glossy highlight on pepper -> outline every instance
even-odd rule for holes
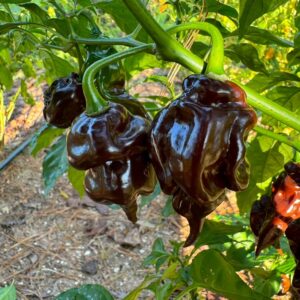
[[[66,128],[70,127],[74,119],[82,113],[85,109],[86,105],[85,98],[83,92],[81,83],[79,81],[79,77],[77,73],[73,73],[69,76],[64,78],[60,78],[54,81],[48,89],[44,93],[44,105],[43,114],[46,121],[50,124],[60,128]]]
[[[96,167],[110,160],[116,160],[136,154],[140,153],[146,150],[147,145],[148,133],[150,125],[149,121],[142,117],[136,115],[132,115],[124,106],[114,103],[110,103],[109,109],[96,115],[90,116],[83,113],[73,124],[67,136],[67,148],[68,158],[71,165],[78,169],[85,170]]]
[[[103,164],[94,168],[88,170],[85,177],[85,189],[88,196],[92,199],[103,204],[116,204],[121,205],[129,220],[135,223],[137,220],[136,214],[137,210],[137,202],[136,202],[138,195],[143,195],[150,194],[154,189],[156,182],[155,172],[151,164],[147,153],[145,152],[119,160],[107,161]]]
[[[236,191],[244,190],[248,186],[249,174],[249,166],[245,158],[246,149],[245,140],[249,132],[254,126],[257,120],[255,112],[246,103],[246,95],[238,86],[230,82],[224,82],[209,78],[203,75],[191,75],[183,81],[183,94],[157,114],[153,121],[150,136],[150,156],[162,189],[167,194],[174,195],[178,193],[178,189],[196,205],[202,207],[210,203],[215,209],[226,188]]]

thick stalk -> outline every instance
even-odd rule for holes
[[[168,36],[168,35],[153,18],[139,0],[123,0],[123,1],[133,14],[142,26],[152,38],[158,46],[161,54],[164,59],[173,61],[179,63],[196,73],[200,73],[203,67],[203,61],[198,58],[188,50],[183,48],[177,41]],[[238,82],[235,82],[239,85],[246,91],[248,98],[248,103],[252,106],[260,110],[266,114],[299,131],[300,131],[300,120],[298,115],[288,110],[256,92],[250,88],[242,85]]]
[[[266,129],[259,126],[255,126],[257,127],[254,127],[254,130],[259,133],[266,136],[278,141],[279,141],[294,148],[295,150],[300,151],[300,142],[292,140],[287,136],[281,134],[275,133],[271,131]]]
[[[281,122],[298,131],[300,131],[300,119],[298,115],[293,112],[274,102],[266,97],[261,95],[252,89],[246,86],[239,83],[241,82],[233,81],[241,87],[242,87],[247,94],[248,99],[247,102],[252,106],[268,115]]]
[[[114,54],[110,56],[95,62],[87,68],[84,74],[82,82],[83,87],[83,91],[86,99],[86,112],[89,116],[100,112],[107,108],[109,104],[107,102],[99,93],[94,83],[94,79],[97,73],[103,68],[119,60],[132,55],[145,51],[152,49],[153,45],[149,44],[133,48],[131,48],[123,52]]]
[[[202,70],[204,64],[202,59],[188,50],[183,47],[178,41],[173,38],[163,30],[161,26],[158,24],[147,10],[140,0],[123,0],[123,1],[144,29],[151,37],[157,45],[157,49],[162,59],[179,63],[194,72],[198,72]]]
[[[194,29],[201,30],[207,32],[210,36],[212,40],[212,44],[213,46],[210,53],[206,70],[206,73],[210,73],[220,75],[224,75],[224,44],[222,35],[218,29],[213,25],[209,23],[205,22],[193,22],[191,23],[183,24],[172,27],[167,30],[167,32],[172,34],[181,31]]]

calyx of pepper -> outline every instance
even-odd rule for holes
[[[162,189],[167,194],[174,195],[175,199],[173,203],[176,210],[180,213],[178,194],[178,189],[184,203],[188,201],[193,201],[193,205],[197,205],[202,209],[207,206],[216,207],[226,188],[236,191],[244,190],[248,186],[249,174],[249,167],[245,157],[245,140],[249,131],[254,127],[257,119],[255,113],[245,102],[245,94],[238,86],[231,82],[224,82],[208,78],[203,75],[191,75],[183,81],[183,94],[157,114],[153,121],[150,136],[150,156]],[[212,211],[208,210],[199,217],[204,217]],[[194,242],[195,238],[190,238],[188,244]],[[187,215],[185,208],[181,213]]]
[[[50,124],[60,128],[68,128],[72,123],[74,119],[82,113],[85,109],[86,105],[85,98],[83,92],[81,83],[79,80],[79,74],[73,73],[69,76],[64,78],[60,78],[54,81],[49,88],[46,89],[44,93],[44,105],[43,114],[46,121]]]

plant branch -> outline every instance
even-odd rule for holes
[[[98,38],[94,39],[88,38],[82,38],[75,36],[74,35],[73,40],[76,42],[80,44],[91,45],[122,45],[132,47],[137,47],[145,44],[143,43],[128,37],[120,38]]]
[[[99,93],[96,87],[94,82],[94,78],[101,68],[103,68],[119,60],[138,53],[153,49],[153,45],[148,44],[137,47],[128,49],[128,50],[118,53],[112,55],[95,62],[87,68],[84,74],[82,82],[83,90],[84,94],[86,98],[86,106],[87,104],[86,112],[88,115],[92,115],[101,111],[108,107],[108,103]]]
[[[144,29],[153,39],[157,46],[158,53],[162,59],[179,63],[189,69],[195,72],[198,72],[202,70],[204,63],[202,59],[188,50],[183,47],[177,40],[173,38],[167,33],[163,29],[154,19],[151,15],[147,10],[140,0],[123,0],[123,1]]]
[[[194,22],[190,23],[184,24],[174,26],[166,30],[167,32],[172,34],[177,32],[182,31],[193,29],[201,30],[206,32],[211,36],[213,46],[210,53],[207,66],[206,73],[211,73],[219,75],[223,75],[225,73],[223,68],[224,64],[224,44],[222,35],[217,28],[213,25],[209,23],[205,22]]]
[[[294,148],[295,150],[300,151],[300,142],[293,140],[287,136],[282,134],[275,133],[262,127],[258,126],[254,127],[254,129],[255,131],[261,134],[269,137],[273,139],[281,142]]]
[[[240,82],[234,81],[237,84],[242,87],[247,94],[248,99],[248,103],[252,106],[268,115],[298,131],[300,131],[300,119],[298,115],[291,111],[283,107],[269,99],[261,95],[252,89],[246,86],[241,84]]]

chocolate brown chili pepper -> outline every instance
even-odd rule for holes
[[[177,99],[157,114],[152,124],[150,144],[150,156],[162,189],[166,194],[175,195],[180,190],[184,197],[189,197],[194,204],[200,207],[210,206],[215,208],[226,188],[236,191],[244,190],[248,186],[249,168],[245,158],[245,140],[249,131],[254,127],[257,119],[255,113],[246,103],[246,96],[242,89],[233,83],[211,79],[203,75],[191,75],[183,81],[183,94]],[[205,217],[210,211],[205,214],[200,217]]]
[[[44,107],[43,112],[45,120],[50,124],[60,128],[68,128],[72,123],[74,119],[84,111],[86,105],[81,83],[79,82],[79,78],[78,74],[72,73],[69,77],[61,78],[54,81],[51,85],[44,93]]]
[[[67,146],[68,158],[71,165],[78,169],[85,170],[96,167],[108,161],[121,159],[146,151],[148,135],[150,125],[149,121],[142,117],[136,115],[132,115],[124,106],[110,102],[110,107],[102,113],[90,116],[83,114],[76,120],[67,136]]]
[[[148,153],[144,152],[119,160],[107,161],[103,164],[97,167],[88,170],[85,177],[85,189],[88,196],[92,199],[103,204],[119,204],[124,210],[129,220],[135,223],[137,220],[136,216],[137,208],[136,198],[140,195],[150,194],[155,187],[156,179],[153,167],[149,162]]]

